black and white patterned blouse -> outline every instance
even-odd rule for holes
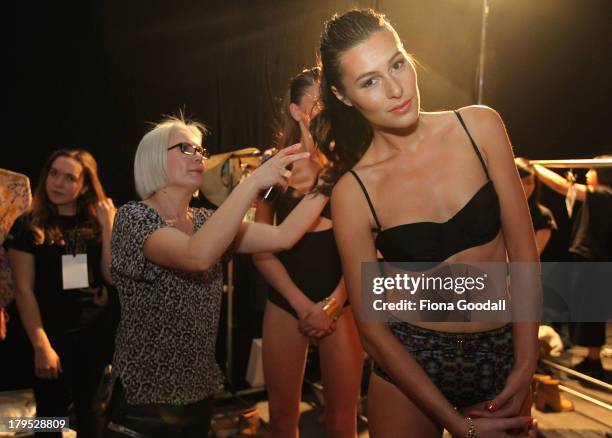
[[[222,267],[220,262],[205,272],[189,273],[157,265],[144,257],[143,243],[154,231],[171,225],[165,222],[154,209],[140,202],[130,202],[117,210],[111,244],[112,260],[111,269],[113,281],[118,290],[121,307],[121,318],[116,337],[116,348],[113,363],[113,378],[119,377],[124,387],[127,401],[131,404],[161,403],[186,404],[199,401],[219,390],[224,379],[214,358],[222,295]],[[212,214],[213,210],[189,208],[195,230],[199,229]]]

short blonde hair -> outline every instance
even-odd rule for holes
[[[170,138],[173,132],[178,129],[184,129],[197,136],[200,143],[207,130],[205,126],[199,122],[185,119],[181,113],[178,117],[170,116],[165,118],[144,135],[140,142],[136,151],[134,163],[134,175],[136,191],[141,199],[146,199],[152,196],[156,192],[167,185],[167,152],[170,145]]]

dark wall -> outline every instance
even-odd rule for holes
[[[205,142],[213,152],[270,144],[273,113],[291,75],[315,62],[316,45],[325,18],[354,6],[373,6],[388,14],[408,48],[420,62],[419,75],[423,105],[426,110],[448,109],[476,103],[475,82],[479,50],[482,0],[382,0],[374,1],[328,0],[296,1],[248,0],[218,0],[173,2],[149,1],[110,2],[97,0],[88,2],[16,3],[16,74],[15,99],[8,112],[17,129],[10,130],[9,143],[2,148],[0,166],[29,174],[35,183],[39,167],[50,152],[58,147],[84,147],[90,149],[99,161],[102,179],[110,195],[120,203],[133,198],[132,163],[134,150],[148,123],[180,108],[209,125],[211,133]],[[588,157],[610,151],[611,126],[610,87],[612,2],[608,0],[492,0],[486,48],[484,103],[501,111],[518,154],[534,158]]]
[[[346,0],[303,2],[247,1],[192,1],[181,2],[144,1],[114,2],[97,1],[39,5],[34,9],[22,3],[17,4],[17,80],[16,121],[28,135],[28,151],[12,150],[2,157],[2,166],[34,176],[51,150],[62,147],[85,147],[91,150],[99,162],[104,185],[111,196],[120,202],[133,198],[132,165],[134,151],[149,122],[158,121],[163,114],[176,114],[179,109],[206,123],[211,132],[205,141],[212,153],[254,146],[266,147],[271,142],[273,111],[291,76],[305,67],[313,65],[322,21],[336,10],[343,11],[361,2]]]

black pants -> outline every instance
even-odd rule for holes
[[[212,397],[208,397],[200,401],[187,405],[153,404],[132,405],[127,403],[121,382],[117,379],[112,394],[107,414],[108,423],[103,438],[124,438],[128,437],[137,438],[207,438],[209,431],[212,412]]]
[[[605,344],[606,338],[606,322],[578,322],[570,325],[570,334],[573,343],[585,347],[601,347]]]
[[[606,340],[606,322],[577,322],[570,325],[570,336],[573,343],[585,347],[600,347],[604,345]],[[588,283],[580,278],[576,281],[573,293],[578,295],[591,293],[591,296],[586,295],[588,300],[597,300],[598,296],[593,296],[593,292],[588,290],[584,291],[581,287],[581,284]],[[577,263],[595,262],[598,260],[593,260],[582,257],[574,253],[572,262]],[[607,304],[603,303],[600,305],[604,306]]]
[[[104,366],[112,361],[113,333],[105,332],[101,333],[89,332],[67,338],[59,339],[52,339],[52,345],[59,357],[63,371],[59,375],[57,380],[34,378],[34,393],[38,417],[67,417],[70,403],[74,403],[77,425],[70,424],[70,428],[78,430],[78,438],[99,438],[102,430],[102,418],[93,402],[103,371]],[[61,437],[61,433],[36,433],[36,437]]]

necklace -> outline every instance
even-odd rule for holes
[[[163,221],[169,225],[185,233],[190,235],[194,233],[193,218],[193,213],[189,207],[182,211],[177,212],[176,208],[177,204],[172,202],[164,196],[158,196],[147,200],[150,207],[154,208]],[[173,214],[168,214],[168,212],[173,212]]]

